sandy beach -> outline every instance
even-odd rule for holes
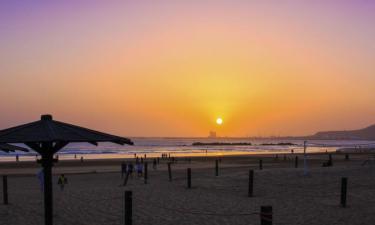
[[[215,158],[193,158],[191,163],[180,158],[172,167],[173,182],[168,181],[166,161],[161,161],[156,171],[149,165],[149,181],[145,185],[143,178],[132,177],[124,188],[120,172],[120,160],[103,160],[58,162],[54,169],[54,216],[55,224],[99,225],[108,224],[123,224],[124,190],[133,190],[133,224],[147,225],[152,224],[203,224],[207,225],[222,224],[260,224],[259,213],[261,205],[272,205],[274,224],[331,224],[364,224],[373,225],[375,204],[375,166],[368,164],[364,166],[360,165],[370,156],[363,154],[350,156],[350,160],[346,161],[343,155],[333,155],[333,167],[321,167],[322,163],[327,160],[328,155],[309,155],[310,176],[304,177],[302,155],[299,155],[299,168],[294,168],[294,156],[288,155],[286,160],[280,155],[278,161],[272,156],[221,157],[219,176],[215,177],[214,164]],[[9,205],[0,205],[0,225],[43,224],[43,199],[39,183],[35,175],[38,168],[36,163],[26,162],[19,166],[14,163],[1,163],[1,174],[8,174],[9,196]],[[340,208],[340,185],[341,177],[348,177],[348,208]],[[249,168],[254,170],[254,198],[247,197]],[[57,185],[57,177],[58,173],[66,173],[69,183],[62,192]],[[186,183],[186,168],[192,168],[192,188],[188,189]],[[261,157],[263,161],[263,170],[259,170],[258,162]]]

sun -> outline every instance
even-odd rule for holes
[[[217,118],[216,123],[219,125],[221,125],[223,122],[222,118]]]

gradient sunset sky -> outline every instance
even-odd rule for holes
[[[375,123],[375,1],[367,0],[297,0],[293,1],[283,0],[147,0],[121,1],[85,0],[57,1],[1,0],[0,5],[0,129],[39,119],[40,114],[51,113],[56,119],[126,136],[207,136],[211,129],[223,136],[304,135],[323,130],[356,129]],[[214,123],[219,116],[225,121],[220,127]]]

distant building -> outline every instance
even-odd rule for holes
[[[210,131],[209,134],[209,136],[207,137],[212,138],[216,138],[217,136],[216,132],[214,131]]]

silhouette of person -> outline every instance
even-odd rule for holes
[[[61,174],[58,179],[58,185],[60,186],[60,190],[62,191],[64,190],[64,186],[68,183],[67,178],[63,175],[65,174]]]

